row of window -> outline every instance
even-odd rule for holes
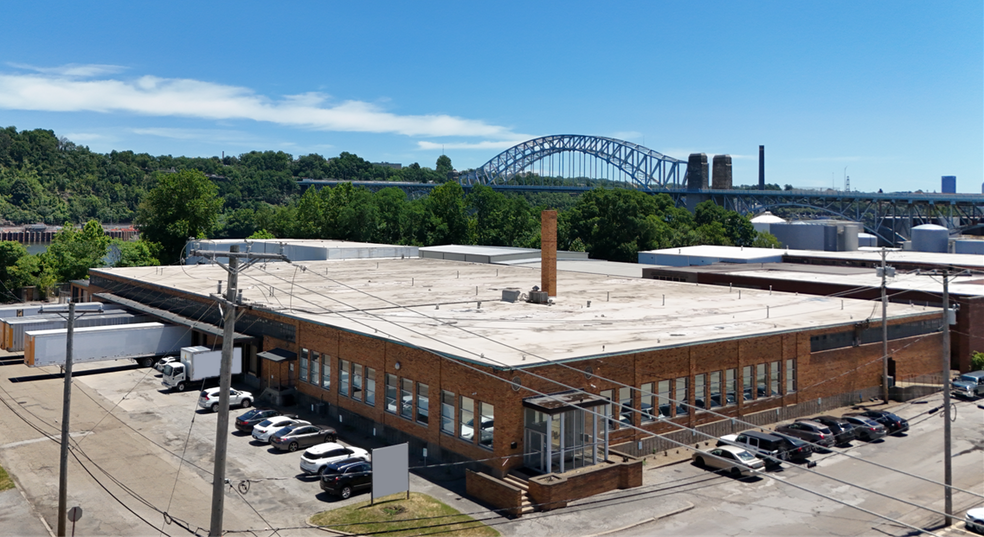
[[[688,404],[690,380],[688,376],[643,384],[639,389],[641,393],[639,412],[642,424],[651,423],[660,419],[688,415],[692,409]],[[741,396],[744,401],[752,401],[796,392],[796,363],[794,359],[785,360],[785,371],[783,376],[780,360],[741,368]],[[698,374],[693,377],[694,401],[693,406],[698,412],[719,407],[736,405],[739,398],[737,368]],[[637,413],[634,406],[633,389],[629,387],[601,391],[600,395],[613,403],[605,406],[611,429],[617,422],[633,424],[633,415]],[[780,391],[782,378],[785,379],[784,391]]]
[[[474,418],[476,414],[481,417],[477,442],[481,446],[492,450],[494,431],[494,405],[462,396],[456,400],[454,392],[441,391],[441,431],[471,443],[476,443]],[[429,427],[429,385],[387,373],[385,377],[385,411]],[[338,394],[375,407],[376,370],[347,360],[338,359]],[[330,391],[332,372],[331,356],[308,349],[302,349],[299,361],[299,380]],[[457,401],[458,419],[454,420]]]

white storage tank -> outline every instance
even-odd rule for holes
[[[751,221],[755,230],[761,232],[770,233],[771,224],[778,223],[786,223],[786,220],[783,219],[774,215],[771,212],[767,211],[749,220]]]
[[[948,253],[949,230],[945,227],[933,224],[924,224],[913,228],[911,235],[912,251],[943,253]]]
[[[877,247],[878,245],[876,236],[868,233],[863,232],[858,234],[858,247]]]

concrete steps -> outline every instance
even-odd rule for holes
[[[529,485],[527,480],[512,474],[508,474],[503,479],[505,482],[522,490],[521,509],[521,515],[534,512],[534,507],[528,496]]]

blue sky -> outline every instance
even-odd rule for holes
[[[843,189],[845,172],[854,190],[940,190],[941,175],[957,175],[957,191],[979,193],[984,179],[984,8],[980,0],[937,2],[874,1],[856,2],[435,2],[171,2],[7,2],[0,27],[0,127],[46,128],[99,152],[127,149],[154,154],[207,156],[273,149],[299,155],[353,152],[369,160],[433,165],[443,149],[458,169],[477,167],[517,142],[548,134],[587,134],[621,138],[685,160],[690,152],[733,155],[735,184],[756,184],[758,145],[766,145],[767,182]]]

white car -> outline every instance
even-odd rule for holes
[[[284,427],[295,425],[310,425],[310,422],[293,417],[287,416],[275,416],[265,420],[254,426],[252,433],[252,437],[258,441],[268,443],[273,434]]]
[[[220,395],[220,388],[208,388],[201,392],[198,404],[199,407],[210,410],[214,412],[218,410]],[[251,392],[230,389],[229,396],[229,403],[230,407],[238,406],[243,408],[247,408],[251,405],[253,398]]]
[[[965,521],[966,528],[977,533],[984,534],[984,507],[971,509],[966,512]]]
[[[300,469],[307,474],[318,474],[322,473],[327,465],[349,458],[359,458],[368,461],[370,456],[367,450],[356,447],[347,447],[337,443],[331,442],[313,446],[303,453],[300,463]]]
[[[170,363],[180,361],[179,357],[170,357],[165,357],[160,359],[153,367],[159,372],[163,372],[165,366]]]
[[[755,471],[765,469],[764,462],[746,450],[735,446],[723,445],[707,451],[698,451],[693,454],[692,459],[695,464],[700,467],[706,467],[728,471],[734,477],[752,475]]]

